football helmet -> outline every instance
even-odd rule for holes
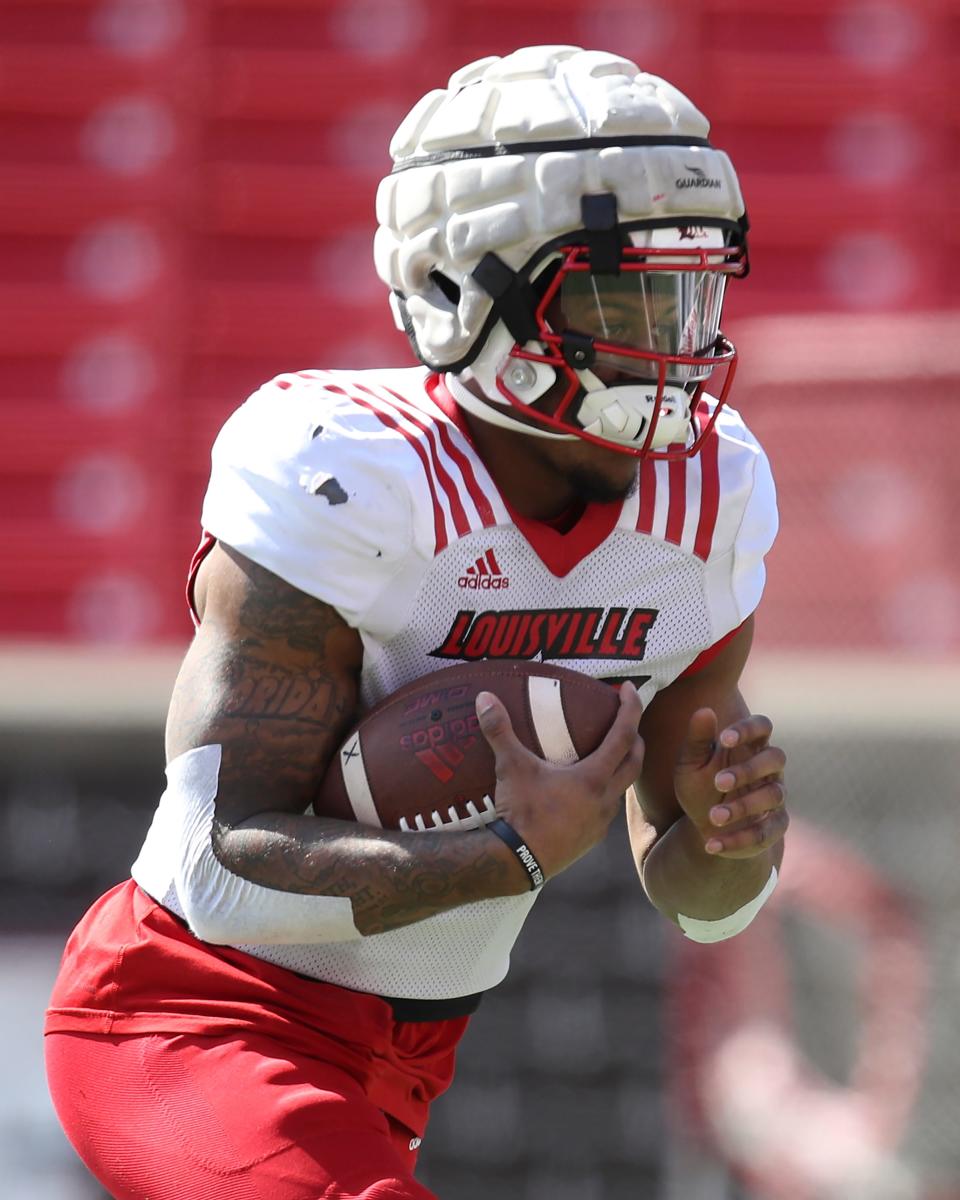
[[[471,64],[452,76],[446,89],[431,91],[409,112],[390,144],[394,170],[378,187],[375,261],[379,275],[391,288],[394,313],[422,363],[444,373],[458,403],[488,421],[542,436],[583,438],[641,456],[675,458],[697,453],[725,401],[736,364],[736,350],[719,329],[726,279],[747,273],[746,214],[737,178],[727,155],[709,144],[707,120],[679,90],[620,56],[568,46],[531,47]],[[699,403],[706,384],[717,367],[726,369],[714,404]]]

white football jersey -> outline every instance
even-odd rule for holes
[[[568,533],[511,512],[472,445],[443,379],[423,368],[357,372],[309,371],[279,376],[259,390],[228,419],[213,448],[212,472],[201,519],[205,530],[295,586],[334,607],[363,640],[362,701],[368,707],[421,675],[458,662],[496,657],[553,662],[605,679],[633,678],[645,704],[754,611],[764,590],[764,559],[777,530],[776,500],[767,458],[736,412],[724,407],[703,450],[691,460],[641,463],[639,490],[624,502],[590,505]],[[512,947],[536,893],[466,905],[398,930],[345,943],[242,948],[304,974],[377,994],[438,999],[482,991],[503,979]],[[164,881],[173,877],[145,846],[138,864],[146,890],[183,915]]]

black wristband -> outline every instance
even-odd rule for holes
[[[544,873],[536,857],[514,828],[502,818],[496,818],[485,827],[500,838],[515,854],[528,874],[532,891],[540,888],[545,881]]]

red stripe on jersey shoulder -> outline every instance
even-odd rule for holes
[[[709,664],[724,648],[730,642],[741,632],[746,620],[705,650],[677,677],[684,678],[697,673]]]
[[[459,489],[447,470],[441,458],[439,443],[440,428],[434,417],[416,408],[416,405],[389,388],[383,386],[382,390],[394,402],[399,412],[424,433],[427,439],[435,475],[447,497],[458,536],[463,536],[470,531],[470,522],[463,507]],[[364,387],[365,391],[371,390]]]
[[[705,562],[710,553],[719,513],[720,491],[719,464],[719,452],[720,440],[715,426],[710,432],[699,452],[701,471],[701,483],[700,514],[694,542],[694,554]]]
[[[488,528],[499,524],[490,501],[478,481],[471,462],[463,452],[455,443],[448,427],[442,423],[437,426],[441,443],[445,451],[456,464],[463,478],[467,491],[484,527]]]
[[[430,467],[429,457],[420,440],[414,433],[403,425],[387,403],[372,394],[366,397],[335,384],[329,383],[324,385],[329,392],[342,395],[371,412],[387,427],[401,434],[410,445],[421,462],[430,492],[435,531],[435,554],[441,553],[449,543],[446,521],[438,496],[434,479]]]
[[[666,541],[677,545],[681,544],[686,516],[686,499],[687,461],[683,459],[668,461],[668,505],[666,527],[664,536]]]
[[[718,519],[720,502],[719,437],[714,428],[708,435],[695,460],[670,460],[666,467],[666,492],[666,521],[663,537],[666,542],[682,545],[688,514],[688,486],[690,482],[695,484],[692,502],[696,509],[697,523],[693,538],[692,553],[704,561],[709,557]],[[652,534],[657,500],[657,474],[655,460],[643,460],[640,476],[640,503],[636,528],[638,532]]]
[[[496,526],[498,522],[489,498],[478,480],[471,461],[455,443],[448,428],[442,423],[439,427],[441,440],[447,452],[456,462],[463,476],[469,494],[485,527]],[[473,442],[462,412],[440,375],[435,373],[428,378],[425,385],[427,394],[472,448]]]
[[[641,461],[639,483],[639,511],[636,529],[639,533],[652,534],[655,509],[657,485],[656,462],[651,459],[645,459]]]

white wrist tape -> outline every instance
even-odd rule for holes
[[[362,936],[355,926],[350,899],[293,893],[257,885],[226,869],[217,858],[212,848],[212,830],[221,759],[221,745],[210,745],[191,750],[173,760],[166,769],[168,783],[139,856],[132,868],[132,876],[147,893],[186,921],[195,936],[214,944],[249,945],[332,943],[356,940]]]
[[[714,943],[733,937],[748,927],[774,890],[778,880],[778,871],[774,866],[766,883],[760,893],[750,901],[734,912],[724,917],[714,920],[703,920],[688,917],[681,913],[677,915],[678,924],[688,938],[700,943]]]

